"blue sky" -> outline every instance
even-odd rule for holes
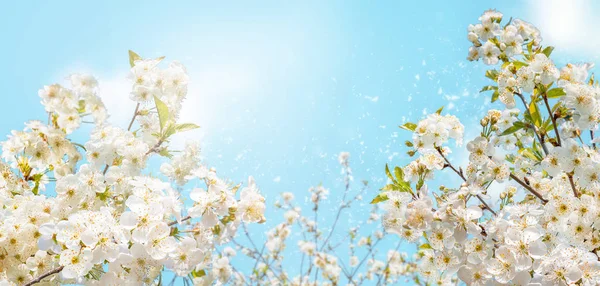
[[[125,78],[128,71],[127,49],[131,49],[146,57],[167,56],[167,60],[179,60],[186,65],[192,81],[187,103],[183,111],[183,120],[198,123],[203,129],[178,136],[177,145],[187,139],[201,139],[205,160],[224,176],[240,182],[253,174],[269,202],[273,202],[279,193],[289,191],[302,199],[310,186],[322,183],[331,190],[333,199],[342,190],[336,155],[341,151],[350,151],[355,180],[369,180],[371,188],[365,197],[369,200],[384,183],[383,168],[386,163],[401,165],[409,161],[402,143],[410,137],[396,127],[406,120],[416,121],[427,111],[431,112],[442,106],[466,121],[478,116],[488,108],[489,96],[477,93],[486,82],[483,65],[466,61],[467,50],[466,29],[486,9],[495,8],[509,16],[528,20],[540,26],[542,36],[558,46],[554,53],[558,62],[595,60],[600,42],[593,28],[600,24],[593,16],[599,5],[577,0],[569,6],[558,2],[486,1],[468,1],[461,4],[449,1],[296,1],[225,2],[101,1],[94,3],[79,1],[15,1],[4,5],[0,13],[3,41],[0,52],[3,57],[0,79],[2,88],[0,134],[7,134],[13,129],[22,129],[24,121],[45,118],[36,91],[44,85],[61,81],[71,73],[90,72],[100,79],[103,97],[115,123],[125,125],[134,108],[128,99],[129,86]],[[369,208],[366,204],[352,213],[351,219],[344,222],[345,226],[354,225],[366,219]],[[261,237],[266,227],[252,228],[256,236]],[[267,215],[274,218],[267,226],[276,224],[276,217],[270,209]],[[473,125],[466,124],[468,134],[473,134]],[[388,247],[396,243],[391,238]]]

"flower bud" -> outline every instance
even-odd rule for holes
[[[478,41],[478,35],[473,32],[469,32],[467,36],[467,37],[470,42],[474,43]]]

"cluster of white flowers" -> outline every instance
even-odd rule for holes
[[[38,92],[45,109],[49,114],[49,119],[53,124],[55,128],[61,130],[67,134],[71,133],[80,126],[83,116],[91,115],[97,124],[102,124],[107,117],[107,113],[103,103],[96,93],[98,82],[93,76],[89,75],[74,74],[70,76],[70,80],[72,89],[65,88],[58,84],[46,86]]]
[[[376,246],[384,239],[384,235],[380,230],[368,234],[361,226],[341,229],[339,225],[344,219],[344,211],[362,200],[361,194],[367,189],[366,181],[359,191],[351,190],[352,173],[350,169],[350,154],[342,151],[337,158],[342,168],[344,192],[333,194],[341,196],[341,201],[334,214],[334,221],[323,226],[323,221],[318,220],[326,200],[340,199],[336,196],[330,196],[330,191],[323,186],[309,187],[307,201],[312,203],[312,209],[306,213],[295,203],[293,193],[286,192],[281,194],[281,200],[275,203],[275,207],[284,212],[283,221],[266,232],[266,241],[262,242],[262,246],[255,241],[255,236],[246,232],[246,241],[235,240],[236,246],[255,266],[250,269],[241,269],[232,281],[234,285],[311,285],[361,285],[365,283],[375,283],[383,285],[398,283],[399,279],[412,273],[417,265],[407,261],[406,256],[394,249],[386,252]],[[379,220],[378,208],[374,206],[370,217],[365,221],[369,224]],[[294,238],[298,239],[292,243],[300,251],[292,251],[296,255],[302,255],[301,259],[291,256],[288,245]],[[338,256],[343,246],[347,246],[348,259],[344,256]],[[329,214],[333,210],[325,209]]]
[[[416,127],[412,127],[414,131],[413,138],[413,143],[416,148],[420,150],[423,149],[430,149],[436,146],[441,146],[446,143],[450,139],[455,139],[458,145],[462,144],[462,139],[464,131],[464,127],[455,116],[449,115],[441,116],[438,112],[430,115],[425,119],[419,122]]]
[[[459,283],[458,279],[470,285],[600,285],[600,261],[597,253],[600,248],[600,157],[594,136],[600,120],[599,91],[598,83],[587,75],[592,64],[570,64],[559,70],[550,59],[551,47],[542,48],[538,29],[523,21],[514,19],[502,27],[502,13],[487,10],[480,18],[481,23],[469,26],[468,38],[473,44],[469,53],[469,60],[482,59],[488,65],[501,64],[500,70],[489,70],[485,75],[496,83],[481,90],[493,91],[492,100],[500,99],[506,110],[490,110],[481,121],[481,134],[466,144],[469,162],[464,170],[449,161],[450,148],[446,145],[448,127],[437,127],[435,118],[443,118],[438,112],[415,124],[404,124],[404,128],[413,131],[413,142],[408,142],[410,156],[420,155],[404,168],[396,167],[393,173],[386,168],[389,183],[373,201],[382,203],[386,212],[382,218],[385,229],[420,247],[414,258],[419,267],[414,272],[414,282],[443,285]],[[434,180],[434,170],[448,170],[458,176],[462,184],[455,187],[440,186],[438,191],[428,191]],[[494,184],[505,188],[499,194],[491,195],[489,188]]]
[[[236,192],[242,187],[219,178],[214,169],[201,165],[198,145],[190,142],[178,156],[173,157],[167,143],[170,135],[198,127],[193,124],[177,124],[177,116],[186,95],[188,77],[182,65],[173,62],[166,70],[158,67],[162,59],[145,60],[130,52],[133,84],[132,97],[138,104],[127,130],[107,124],[107,112],[96,93],[97,81],[91,75],[71,75],[72,90],[56,85],[45,86],[39,93],[49,117],[48,124],[38,121],[28,122],[24,131],[15,131],[3,142],[0,183],[0,285],[19,285],[72,283],[94,285],[148,285],[161,278],[161,272],[166,269],[197,284],[224,283],[230,280],[232,271],[228,259],[215,252],[216,247],[233,239],[241,223],[264,222],[265,203],[252,178],[237,199]],[[67,136],[84,123],[95,124],[88,143],[75,144]],[[147,166],[148,158],[156,154],[171,158],[160,168],[167,180],[163,180]],[[188,206],[180,194],[184,185],[193,181],[204,184],[205,188],[195,188],[190,195],[193,205]],[[130,131],[136,121],[140,129]],[[85,122],[86,116],[91,116],[93,122]]]

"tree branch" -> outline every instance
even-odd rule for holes
[[[451,168],[455,173],[459,175],[461,179],[465,182],[467,182],[467,181],[462,172],[458,171],[443,154],[439,147],[435,148],[440,155],[445,161],[447,166]],[[479,194],[475,196],[478,198],[478,199],[485,207],[487,209],[495,216],[496,216],[496,212],[483,200]]]
[[[38,277],[23,285],[26,286],[30,286],[36,284],[40,282],[44,279],[52,275],[56,274],[60,272],[64,269],[64,266],[59,266],[61,267],[58,267],[45,273]]]
[[[573,180],[573,174],[569,173],[570,174],[567,174],[569,181],[571,187],[573,192],[574,196],[578,198],[580,195],[576,188],[576,187]]]
[[[543,97],[544,102],[547,109],[550,117],[553,124],[554,132],[555,132],[558,145],[559,146],[561,146],[561,141],[560,136],[556,122],[556,119],[555,119],[551,108],[548,102],[548,100],[546,94],[544,93],[542,97]]]
[[[139,108],[140,107],[140,103],[137,103],[134,113],[128,126],[127,131],[130,131],[134,122],[136,117],[137,117]]]
[[[540,199],[544,204],[548,202],[546,199],[544,199],[542,195],[535,190],[530,186],[517,177],[512,173],[511,172],[510,177],[530,192]]]

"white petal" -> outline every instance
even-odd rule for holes
[[[539,239],[529,244],[529,252],[532,258],[536,259],[540,258],[545,255],[547,251],[547,247],[545,243],[541,240]]]
[[[98,238],[96,234],[89,230],[86,230],[81,236],[81,240],[86,246],[90,247],[94,247],[98,241]]]
[[[120,223],[124,228],[129,229],[129,230],[134,228],[137,224],[137,221],[138,215],[132,212],[128,211],[123,213],[120,218]]]

